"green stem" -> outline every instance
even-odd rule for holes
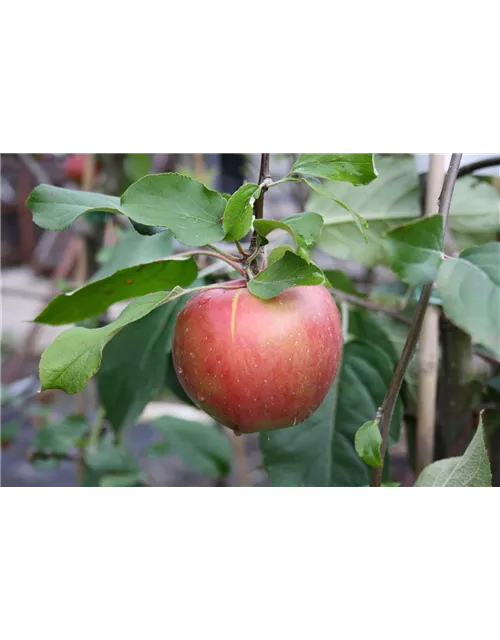
[[[232,255],[217,247],[215,245],[207,244],[206,247],[212,251],[213,251],[226,258],[234,262],[239,262],[243,259],[238,256]]]
[[[285,177],[277,181],[267,184],[267,188],[269,189],[281,184],[283,184],[289,182],[297,182],[297,178],[293,178],[289,176],[285,176]]]
[[[89,446],[92,447],[97,446],[104,421],[106,413],[104,407],[100,404],[97,411],[96,417],[91,427],[89,439]]]
[[[241,259],[246,259],[248,256],[240,242],[237,240],[234,241],[234,242],[239,252],[243,258]]]

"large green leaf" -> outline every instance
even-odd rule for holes
[[[349,312],[349,334],[359,340],[375,345],[384,352],[391,362],[394,367],[399,359],[399,354],[397,349],[393,343],[392,338],[380,323],[385,317],[377,318],[373,314],[363,309],[356,309]]]
[[[137,222],[148,225],[156,225],[169,228],[179,241],[187,245],[197,246],[222,240],[224,236],[222,222],[226,201],[220,194],[207,188],[203,183],[186,176],[174,173],[166,173],[145,176],[130,186],[120,198],[120,206],[123,212]]]
[[[271,265],[262,271],[248,283],[248,288],[251,293],[263,299],[269,299],[275,297],[282,291],[292,286],[324,284],[325,279],[324,275],[320,269],[314,265],[307,262],[295,254],[290,252],[286,252],[281,259]]]
[[[105,346],[123,327],[142,318],[162,304],[173,300],[186,293],[183,289],[177,287],[169,292],[158,292],[149,294],[133,301],[125,308],[117,319],[104,327],[93,329],[78,327],[71,328],[61,333],[49,346],[42,355],[40,363],[40,378],[42,385],[42,390],[51,389],[60,389],[69,393],[77,393],[81,391],[87,382],[98,370],[101,362],[102,352]]]
[[[224,213],[223,222],[223,227],[225,234],[224,239],[228,241],[240,240],[250,231],[253,217],[253,210],[252,201],[256,199],[260,192],[259,185],[250,183],[241,186],[236,192],[229,197]]]
[[[73,323],[102,314],[108,307],[117,302],[154,292],[172,289],[176,286],[187,286],[193,283],[197,275],[197,266],[193,258],[183,259],[172,258],[165,260],[153,262],[123,269],[103,279],[94,281],[68,294],[60,294],[50,302],[35,319],[35,322],[51,325],[59,325]]]
[[[172,254],[172,235],[169,230],[150,236],[139,235],[135,230],[129,229],[120,235],[118,242],[110,249],[107,258],[90,280],[90,282],[108,277],[117,271],[132,266],[156,261],[167,257]]]
[[[367,245],[361,237],[348,212],[328,197],[313,193],[307,202],[306,209],[323,215],[324,221],[323,231],[319,240],[319,246],[328,253],[342,259],[355,259],[367,267],[388,263],[382,233],[420,217],[420,192],[415,160],[404,156],[383,156],[376,159],[379,178],[361,189],[345,183],[324,183],[323,188],[337,198],[345,202],[369,222],[369,228],[365,231],[368,241]],[[472,244],[494,238],[495,231],[500,230],[499,201],[498,193],[493,186],[471,177],[464,177],[457,181],[452,199],[449,226],[458,245],[463,248]]]
[[[212,477],[227,475],[230,469],[232,453],[230,443],[224,434],[219,430],[215,424],[206,424],[188,421],[169,416],[165,416],[154,421],[153,425],[161,435],[161,440],[148,448],[143,452],[150,457],[162,457],[171,455],[178,458],[193,471],[205,476]]]
[[[446,459],[435,462],[424,469],[419,476],[415,484],[416,487],[492,487],[492,477],[490,464],[485,444],[483,423],[481,418],[473,439],[463,456]]]
[[[405,375],[404,384],[402,390],[402,396],[404,399],[406,411],[416,415],[418,400],[419,368],[420,366],[420,348],[418,344],[414,355],[409,364]],[[378,327],[383,331],[385,336],[390,342],[395,355],[394,367],[401,353],[408,335],[409,326],[389,316],[382,314],[377,314],[377,321]]]
[[[61,230],[70,226],[73,221],[84,213],[95,212],[102,212],[121,213],[119,197],[96,193],[67,189],[43,184],[35,188],[31,193],[27,201],[27,206],[33,214],[33,222],[43,228],[53,230]]]
[[[274,486],[364,486],[369,484],[370,469],[356,453],[354,443],[356,433],[361,425],[375,418],[377,410],[382,402],[393,372],[393,363],[383,350],[371,344],[356,340],[345,344],[340,371],[322,406],[302,424],[277,431],[260,434],[260,443],[265,465]],[[398,430],[402,417],[402,405],[399,399],[393,419],[394,431]]]
[[[436,278],[438,269],[443,259],[443,242],[442,238],[443,224],[443,217],[439,215],[434,215],[417,220],[388,231],[385,236],[386,240],[385,244],[391,269],[405,282],[411,285],[419,285],[434,282]]]
[[[500,243],[495,242],[476,247],[472,247],[462,252],[458,258],[445,260],[439,268],[437,279],[437,285],[442,301],[445,314],[460,328],[471,335],[475,342],[483,344],[500,357]]]
[[[107,418],[115,432],[120,432],[128,426],[133,425],[142,412],[147,403],[157,395],[163,386],[167,357],[171,349],[172,338],[177,316],[185,301],[183,297],[169,304],[161,306],[139,320],[123,328],[104,348],[101,365],[97,377],[100,401],[105,409]]]
[[[373,154],[301,154],[290,170],[290,175],[311,176],[337,181],[346,181],[354,185],[364,185],[369,183],[377,177],[377,172],[375,167]]]

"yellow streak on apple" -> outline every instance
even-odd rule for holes
[[[239,289],[235,294],[232,301],[232,308],[231,319],[230,323],[232,340],[234,343],[235,329],[235,323],[237,307],[238,300],[243,290],[244,289]]]

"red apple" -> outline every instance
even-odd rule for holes
[[[284,428],[304,421],[321,405],[336,375],[342,352],[342,335],[340,314],[331,296],[324,286],[300,286],[287,289],[274,298],[266,301],[253,296],[247,288],[217,289],[199,292],[190,299],[178,316],[173,339],[173,360],[179,381],[193,402],[216,420],[237,432],[248,433]]]
[[[70,154],[65,158],[63,165],[63,169],[68,177],[78,183],[81,183],[85,170],[86,158],[86,154]],[[95,171],[97,175],[100,170],[99,163],[96,163]]]

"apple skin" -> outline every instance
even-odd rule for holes
[[[270,300],[262,300],[251,294],[246,287],[234,289],[215,289],[197,293],[188,302],[178,316],[173,339],[173,360],[177,376],[186,393],[196,405],[219,422],[240,434],[278,429],[299,424],[308,418],[322,403],[337,373],[342,353],[342,334],[340,313],[332,297],[324,286],[297,286],[286,290]]]
[[[67,176],[76,182],[81,184],[85,170],[86,158],[86,154],[70,154],[65,158],[63,165],[63,169]],[[100,167],[99,163],[96,163],[95,171],[97,175],[100,171]]]

